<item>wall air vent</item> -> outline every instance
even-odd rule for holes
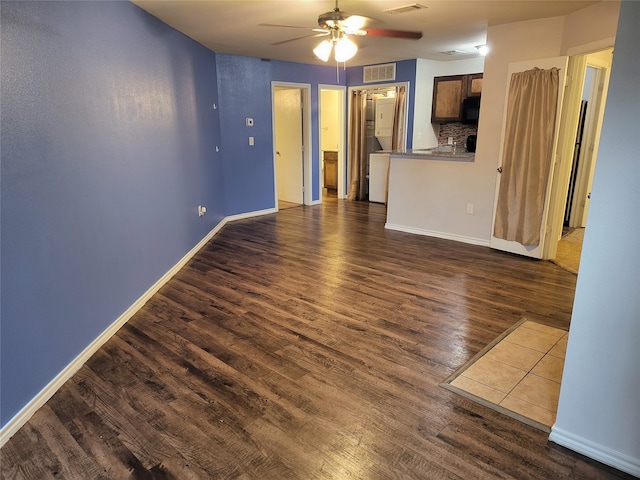
[[[404,13],[411,12],[418,10],[426,9],[426,6],[415,3],[413,4],[383,10],[383,12],[393,15]]]
[[[363,69],[363,83],[368,83],[384,81],[394,81],[396,77],[396,65],[394,62],[389,64],[385,64],[370,66],[365,66]]]

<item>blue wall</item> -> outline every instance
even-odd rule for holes
[[[222,143],[222,151],[224,162],[225,203],[227,216],[275,207],[272,120],[270,69],[270,63],[257,58],[217,54],[217,66],[220,107]],[[254,119],[254,126],[249,127],[244,123],[247,117]],[[249,146],[248,137],[253,136],[255,140],[255,146]]]
[[[1,2],[1,8],[1,249],[1,421],[4,425],[84,349],[213,228],[225,215],[221,160],[214,153],[220,137],[218,112],[210,108],[217,100],[216,55],[127,2]],[[207,216],[198,218],[195,210],[200,203],[208,208]]]
[[[319,200],[318,84],[336,84],[336,67],[307,65],[213,53],[128,2],[0,2],[2,54],[0,66],[1,149],[0,255],[1,259],[0,420],[3,426],[226,216],[274,208],[274,189],[271,81],[310,83],[312,96],[313,200]],[[398,62],[398,81],[409,81],[414,89],[415,62]],[[340,74],[340,84],[348,83],[349,74],[361,84],[362,67],[354,67]],[[202,219],[196,215],[196,205],[206,205],[208,212]],[[245,126],[246,116],[254,119],[254,127]],[[409,123],[412,130],[413,108],[410,102]],[[248,136],[255,137],[255,147],[248,146]]]

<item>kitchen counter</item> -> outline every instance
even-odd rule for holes
[[[396,151],[386,152],[393,158],[404,158],[402,157],[416,159],[448,161],[471,162],[475,161],[475,153],[469,152],[462,148],[458,149],[454,152],[452,147],[447,146],[443,147],[437,147],[430,149],[425,149],[401,151]]]
[[[471,172],[477,172],[479,166],[475,162],[475,154],[468,152],[444,152],[435,149],[404,152],[388,152],[389,162],[386,229],[442,238],[478,245],[488,245],[488,240],[480,237],[478,232],[485,232],[487,223],[486,204],[478,200],[476,176]]]

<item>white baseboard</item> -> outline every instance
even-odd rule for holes
[[[58,390],[61,386],[75,374],[104,343],[108,340],[163,286],[202,248],[228,223],[232,221],[278,212],[276,208],[225,217],[195,246],[183,257],[118,318],[92,342],[68,365],[8,422],[0,429],[0,448],[32,417],[35,412],[45,404]]]
[[[385,226],[386,229],[394,230],[414,234],[439,238],[456,241],[464,243],[482,246],[489,246],[489,240],[487,240],[459,235],[441,232],[419,229],[396,224],[386,223]]]
[[[224,226],[226,223],[239,220],[270,214],[279,212],[277,208],[266,209],[239,214],[233,215],[226,217],[220,222],[219,227]]]
[[[577,452],[612,467],[640,478],[640,459],[631,457],[602,445],[554,426],[549,437],[549,440],[562,446]]]

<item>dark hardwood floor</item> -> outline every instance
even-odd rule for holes
[[[270,479],[466,479],[501,478],[570,479],[628,478],[623,474],[548,442],[547,434],[441,388],[438,384],[523,316],[558,326],[569,325],[576,277],[549,262],[531,260],[481,247],[384,230],[385,206],[325,199],[324,205],[287,209],[276,214],[230,223],[69,380],[1,450],[1,478]]]

